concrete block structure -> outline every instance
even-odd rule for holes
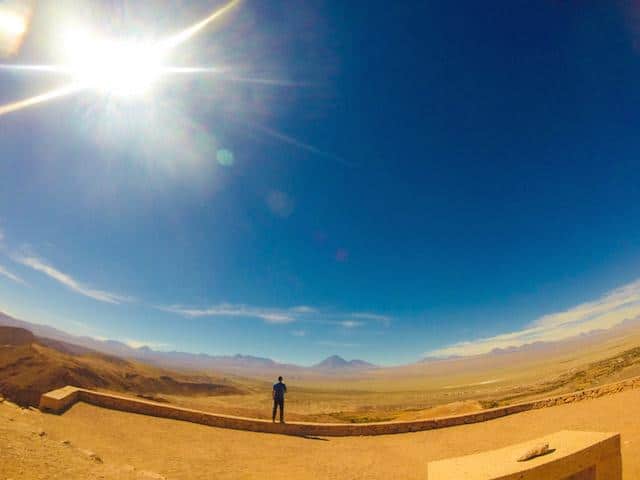
[[[53,413],[62,413],[78,401],[80,400],[80,392],[83,390],[72,386],[67,386],[56,390],[51,391],[41,395],[39,406],[41,411]]]
[[[621,480],[622,474],[620,443],[620,435],[616,433],[608,433],[569,431],[561,431],[538,439],[504,448],[466,456],[437,461],[428,464],[427,480],[584,480]],[[533,447],[548,442],[550,452],[526,461],[518,461],[518,458]]]

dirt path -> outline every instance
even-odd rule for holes
[[[588,401],[528,412],[484,423],[416,433],[375,437],[312,439],[227,430],[107,410],[79,403],[63,416],[46,415],[0,404],[0,479],[76,478],[171,479],[238,479],[271,478],[279,472],[288,478],[369,479],[388,478],[425,479],[428,461],[501,447],[563,429],[606,431],[619,431],[622,435],[624,478],[630,480],[640,478],[640,389]],[[90,456],[88,451],[97,453],[103,463]]]

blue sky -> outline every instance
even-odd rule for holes
[[[0,116],[0,310],[75,333],[168,349],[223,354],[243,353],[308,364],[334,353],[390,365],[417,360],[424,354],[466,354],[612,326],[638,314],[640,251],[640,193],[638,187],[640,72],[640,16],[630,7],[592,2],[368,2],[365,10],[356,2],[243,1],[170,53],[171,64],[182,67],[212,67],[221,71],[161,77],[146,95],[122,98],[89,89]],[[17,47],[0,34],[3,64],[47,64],[60,62],[56,28],[79,25],[113,37],[161,37],[180,30],[209,15],[221,2],[150,2],[63,2],[38,7]],[[0,70],[0,105],[65,85],[62,76],[5,69]]]

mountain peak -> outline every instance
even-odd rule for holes
[[[363,360],[355,359],[348,361],[338,355],[332,355],[312,367],[318,369],[356,369],[373,368],[374,365]]]

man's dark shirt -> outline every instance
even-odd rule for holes
[[[273,388],[274,396],[274,400],[278,401],[279,402],[283,402],[286,391],[286,385],[283,383],[279,382],[279,383],[274,384]]]

